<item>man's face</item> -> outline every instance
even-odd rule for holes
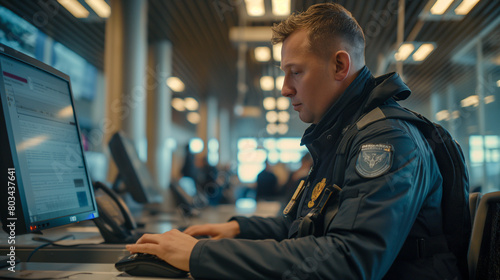
[[[310,50],[308,37],[306,30],[298,30],[293,33],[283,42],[281,67],[285,74],[285,78],[281,94],[291,99],[291,103],[294,109],[299,112],[299,118],[306,123],[318,123],[326,112],[342,93],[339,88],[334,79],[335,69],[335,63],[328,57],[321,57]]]

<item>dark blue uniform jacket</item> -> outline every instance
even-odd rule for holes
[[[381,105],[400,106],[395,102],[409,96],[410,91],[397,74],[388,74],[375,79],[365,67],[336,103],[329,110],[319,123],[311,125],[304,133],[301,143],[306,145],[314,159],[314,165],[307,180],[296,215],[271,218],[251,217],[236,217],[242,233],[235,239],[202,240],[195,246],[190,259],[191,275],[196,278],[228,279],[456,279],[456,265],[453,255],[445,252],[418,258],[413,253],[399,254],[406,240],[415,240],[442,235],[441,211],[442,179],[431,149],[416,127],[402,120],[388,119],[371,124],[356,135],[348,153],[343,182],[338,182],[333,178],[335,155],[342,131],[365,113]],[[311,210],[309,201],[313,201],[313,189],[321,182],[327,185],[337,184],[340,188],[338,212],[323,235],[296,237],[298,225],[303,217]],[[407,248],[413,248],[412,242],[408,242]]]

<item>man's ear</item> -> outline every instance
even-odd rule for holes
[[[335,67],[335,71],[334,76],[335,80],[340,81],[341,81],[348,77],[349,71],[352,66],[352,62],[349,53],[343,50],[340,50],[335,53],[332,57],[332,63],[334,63]]]

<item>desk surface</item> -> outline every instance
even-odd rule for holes
[[[77,242],[86,244],[75,247],[59,247],[50,245],[39,250],[32,257],[30,262],[25,262],[33,249],[45,243],[31,240],[33,237],[41,235],[29,234],[16,236],[15,254],[22,262],[16,266],[16,273],[9,271],[5,268],[0,271],[0,276],[12,279],[19,276],[19,279],[51,279],[63,277],[72,274],[71,279],[114,279],[118,278],[149,279],[154,278],[137,278],[128,276],[114,269],[114,263],[129,254],[124,244],[101,244],[103,240],[98,231],[91,221],[78,224],[46,230],[42,236],[51,240],[55,240],[68,234],[74,234]],[[144,231],[161,233],[179,227],[183,227],[195,224],[212,223],[219,223],[227,221],[231,217],[236,215],[249,216],[253,215],[262,216],[275,216],[281,207],[280,203],[270,202],[259,202],[255,208],[245,209],[239,209],[232,205],[221,205],[204,209],[198,217],[181,217],[173,220],[170,214],[144,217],[141,221],[145,223]],[[0,230],[0,256],[9,254],[11,244],[7,244],[8,235]],[[68,243],[74,242],[69,240],[63,242]]]
[[[86,264],[72,263],[53,263],[32,262],[28,263],[20,263],[15,266],[15,273],[6,269],[0,270],[0,278],[17,279],[62,279],[93,280],[118,279],[146,279],[150,280],[156,278],[146,277],[133,277],[126,274],[115,269],[114,264],[98,264],[90,263]],[[193,279],[188,277],[186,278],[176,278],[179,279]]]

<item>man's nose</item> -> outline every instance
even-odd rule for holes
[[[294,89],[290,84],[286,76],[285,77],[282,88],[281,93],[281,95],[287,97],[291,97],[295,94],[295,90]]]

